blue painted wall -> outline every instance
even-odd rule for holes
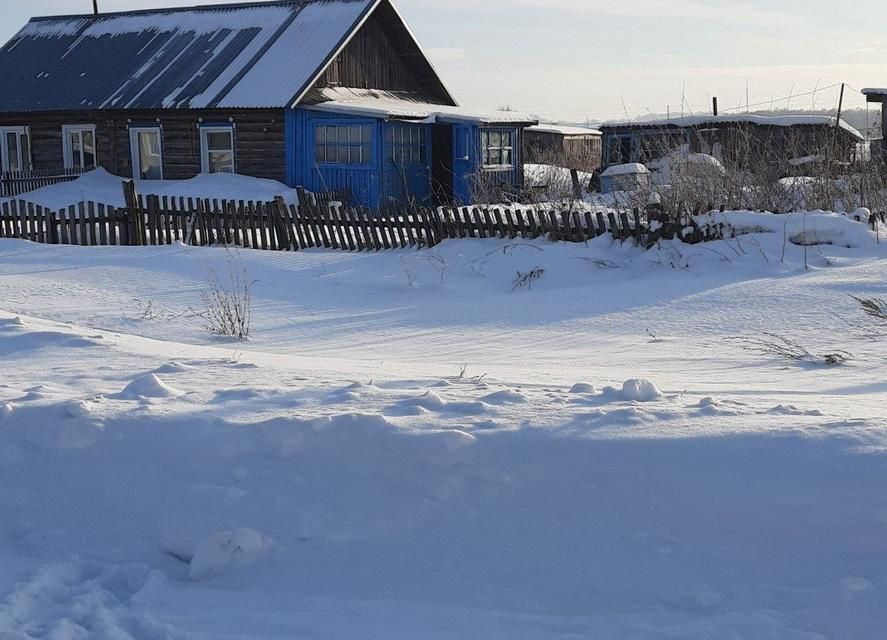
[[[298,108],[286,112],[286,175],[289,186],[303,186],[310,191],[326,191],[349,187],[355,204],[374,208],[398,203],[417,202],[424,205],[431,205],[432,125],[408,123],[365,117],[354,117]],[[523,181],[521,149],[521,129],[483,126],[457,123],[453,125],[453,191],[456,201],[463,204],[472,204],[472,181],[482,165],[482,130],[511,131],[513,138],[513,168],[505,171],[491,171],[484,174],[498,184],[520,186]],[[344,127],[366,127],[370,138],[364,148],[370,159],[360,163],[321,162],[316,157],[317,128],[327,126]]]

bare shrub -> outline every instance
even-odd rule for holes
[[[734,343],[744,350],[765,355],[774,356],[800,364],[808,364],[832,366],[842,365],[853,359],[853,355],[847,351],[839,350],[822,353],[813,353],[793,339],[773,333],[765,332],[759,337],[731,337],[726,340]]]
[[[513,284],[513,290],[524,288],[531,289],[534,282],[539,280],[545,275],[545,269],[537,267],[528,272],[522,272],[518,271]]]
[[[249,338],[251,327],[251,290],[254,282],[249,279],[247,271],[236,253],[229,252],[227,256],[227,273],[224,279],[220,278],[215,269],[209,268],[207,286],[201,293],[203,308],[201,315],[205,322],[207,329],[213,334],[243,340]]]
[[[854,300],[858,303],[865,314],[871,318],[884,324],[887,324],[887,301],[877,298],[864,298],[852,296]]]

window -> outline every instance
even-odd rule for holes
[[[0,131],[0,156],[0,163],[3,172],[15,172],[30,171],[31,167],[30,134],[28,127],[2,127]]]
[[[428,156],[427,149],[428,139],[427,128],[419,125],[407,124],[389,124],[386,131],[386,161],[398,166],[421,165],[426,165]]]
[[[63,127],[63,148],[65,168],[74,169],[91,169],[97,166],[96,146],[95,125],[68,125]]]
[[[130,127],[130,141],[132,160],[133,177],[145,180],[163,180],[162,135],[160,127]]]
[[[203,173],[235,173],[234,133],[234,128],[230,126],[201,127],[202,169]]]
[[[607,164],[620,164],[632,162],[632,138],[631,134],[626,134],[622,135],[615,135],[609,140],[608,151]]]
[[[514,159],[514,139],[512,131],[504,130],[484,130],[482,133],[482,143],[483,163],[486,168],[508,168],[513,167]]]
[[[364,165],[371,164],[373,159],[372,150],[372,126],[367,124],[335,124],[331,125],[315,125],[315,163],[320,164],[341,164]]]

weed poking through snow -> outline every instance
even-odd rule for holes
[[[237,255],[228,252],[227,263],[227,279],[223,282],[213,268],[208,269],[208,287],[200,293],[204,309],[201,315],[205,321],[208,330],[215,335],[245,340],[249,337],[251,326],[251,290],[254,282],[249,280],[248,273]]]
[[[759,337],[727,337],[727,341],[737,344],[744,350],[765,355],[776,356],[800,364],[808,364],[832,366],[842,365],[853,359],[853,355],[847,351],[841,350],[825,353],[813,353],[792,339],[773,333],[765,332]]]
[[[531,289],[533,283],[541,279],[545,273],[545,269],[537,267],[528,272],[524,272],[518,271],[513,284],[513,290],[524,288]]]

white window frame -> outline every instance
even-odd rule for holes
[[[201,171],[204,173],[209,173],[210,166],[209,159],[208,136],[211,133],[228,133],[231,137],[232,174],[236,174],[237,167],[236,162],[236,134],[235,127],[233,125],[209,125],[200,127],[201,155]]]
[[[98,166],[98,145],[96,135],[96,126],[93,124],[79,124],[75,125],[63,125],[62,130],[63,143],[64,165],[65,169],[87,168],[84,164],[84,147],[82,139],[82,134],[88,132],[92,132],[95,158],[95,166]],[[72,161],[71,154],[70,133],[81,133],[80,158],[79,166]]]
[[[0,128],[0,162],[3,172],[9,172],[9,150],[7,142],[7,135],[11,133],[19,135],[19,163],[20,167],[19,171],[26,172],[31,171],[32,167],[31,140],[30,127],[26,126],[4,126]],[[21,136],[27,136],[27,149],[21,149]]]
[[[161,125],[143,125],[141,126],[130,126],[129,128],[131,155],[131,161],[132,175],[134,179],[141,179],[141,157],[139,143],[139,133],[156,133],[159,139],[160,171],[160,180],[164,180],[163,134]]]

